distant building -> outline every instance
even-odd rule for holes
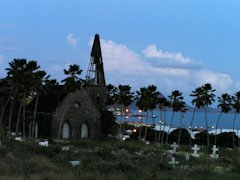
[[[88,68],[86,80],[86,84],[78,90],[74,92],[67,93],[59,95],[53,93],[46,96],[41,96],[39,99],[35,128],[33,133],[32,130],[33,123],[29,123],[29,135],[34,134],[34,136],[43,137],[61,138],[65,139],[74,138],[91,138],[98,137],[101,132],[101,110],[103,110],[107,97],[107,88],[105,82],[104,70],[103,66],[99,35],[96,34],[95,37],[92,49],[89,67]],[[33,114],[33,107],[29,113],[29,114]],[[59,92],[63,87],[59,86]]]

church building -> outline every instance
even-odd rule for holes
[[[34,136],[46,138],[46,137],[67,139],[72,138],[92,138],[100,136],[101,131],[101,112],[103,109],[106,102],[107,96],[107,88],[105,82],[104,70],[100,43],[100,39],[98,34],[96,34],[94,40],[90,57],[90,61],[87,73],[86,79],[86,83],[78,90],[60,95],[55,95],[54,93],[39,97],[39,106],[38,106]],[[32,134],[30,126],[30,123],[29,130],[29,134]],[[61,89],[60,85],[58,89]]]

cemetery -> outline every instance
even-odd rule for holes
[[[92,179],[149,179],[147,178],[161,179],[239,179],[240,175],[239,169],[240,167],[240,155],[238,147],[234,149],[220,148],[213,145],[209,148],[195,144],[191,146],[187,145],[179,145],[175,142],[167,145],[162,145],[158,143],[152,143],[148,144],[131,140],[123,141],[111,137],[100,140],[92,140],[88,139],[76,140],[46,140],[28,139],[24,141],[20,141],[16,139],[1,138],[0,151],[0,179]]]

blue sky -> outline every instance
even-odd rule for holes
[[[158,85],[158,90],[168,96],[172,90],[178,89],[184,93],[189,101],[188,94],[198,86],[210,82],[219,94],[226,92],[231,93],[240,90],[240,77],[239,73],[240,61],[240,12],[240,1],[236,0],[227,1],[221,0],[116,0],[34,0],[23,0],[19,1],[13,0],[0,0],[0,78],[6,75],[5,69],[10,61],[16,58],[26,58],[30,60],[37,60],[43,69],[60,81],[64,78],[62,69],[73,63],[79,64],[84,71],[82,76],[85,76],[90,58],[91,42],[96,32],[100,34],[102,47],[106,81],[115,85],[122,84],[130,84],[135,89],[153,84]]]

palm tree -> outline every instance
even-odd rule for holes
[[[155,130],[156,124],[154,118],[155,118],[153,113],[153,109],[155,109],[158,103],[158,96],[161,94],[157,91],[157,87],[153,85],[149,85],[151,86],[148,86],[148,97],[149,105],[148,107],[151,113],[152,121],[153,127],[154,125],[155,137],[155,142],[157,142],[157,133],[156,128]]]
[[[202,100],[204,106],[205,118],[206,127],[207,135],[207,146],[208,148],[210,143],[209,139],[208,126],[207,111],[207,108],[216,100],[214,99],[215,95],[214,92],[217,90],[213,89],[212,88],[211,84],[207,83],[203,85],[202,88],[203,89]]]
[[[164,110],[164,115],[163,120],[164,118],[163,126],[164,124],[163,129],[163,134],[161,138],[161,144],[165,143],[164,142],[164,138],[165,128],[166,114],[167,108],[170,108],[171,103],[166,99],[165,104],[164,102],[164,107],[163,112]]]
[[[153,124],[155,124],[154,120],[153,109],[155,109],[158,102],[158,95],[160,94],[157,90],[156,86],[152,85],[150,85],[146,88],[144,87],[139,89],[141,90],[139,92],[138,90],[135,98],[137,101],[136,100],[136,105],[137,105],[139,109],[144,110],[142,111],[147,112],[146,126],[145,127],[144,139],[146,139],[147,135],[148,125],[148,120],[149,116],[148,115],[148,111],[150,111],[152,116]],[[156,132],[155,131],[155,141],[157,137]],[[141,128],[140,126],[140,130],[141,132]]]
[[[178,144],[180,144],[181,133],[182,129],[182,122],[184,114],[187,110],[186,106],[185,108],[186,103],[185,102],[181,102],[180,104],[179,102],[180,116],[180,126],[178,138]]]
[[[235,93],[233,97],[233,107],[235,111],[233,125],[233,149],[235,146],[235,135],[234,130],[235,132],[235,125],[237,113],[238,115],[240,111],[240,91],[239,91]]]
[[[107,84],[108,95],[107,104],[106,102],[107,106],[109,106],[115,104],[116,104],[116,95],[117,89],[114,85],[110,84],[108,86]]]
[[[170,133],[170,129],[171,129],[174,118],[174,113],[180,111],[182,108],[183,107],[185,106],[185,102],[183,102],[183,99],[182,92],[179,91],[179,90],[176,90],[172,91],[172,92],[170,96],[168,96],[170,100],[170,104],[171,102],[170,106],[172,109],[172,116],[168,131],[166,139],[166,145],[168,142],[168,138]]]
[[[6,79],[8,78],[5,78],[0,81],[0,95],[1,101],[0,99],[1,104],[1,108],[0,123],[0,128],[2,128],[2,126],[4,114],[10,101],[13,90],[13,88],[10,83],[12,83]]]
[[[225,114],[229,112],[230,111],[231,111],[232,104],[233,98],[232,96],[226,93],[222,94],[219,98],[218,96],[218,108],[222,109],[221,110],[219,114],[219,115],[216,125],[215,135],[215,139],[214,142],[216,146],[217,140],[217,131],[219,123],[219,122],[221,118],[222,113],[226,113]]]
[[[80,66],[76,64],[72,64],[74,65],[69,65],[69,68],[68,69],[64,69],[64,74],[68,76],[68,77],[62,80],[61,82],[64,83],[65,87],[67,92],[72,92],[78,89],[80,89],[81,86],[84,82],[84,80],[79,77],[81,75],[82,71],[82,69],[80,69]]]
[[[24,80],[26,83],[26,80],[24,76],[24,74],[26,70],[27,60],[25,59],[14,59],[13,61],[9,63],[10,68],[6,68],[7,72],[7,79],[12,82],[11,83],[13,91],[11,94],[11,100],[8,121],[8,135],[9,137],[11,133],[12,123],[12,114],[14,102],[15,99],[16,101],[16,96],[18,93],[18,92],[23,90],[24,88]],[[20,104],[19,111],[21,111],[21,106]],[[24,102],[20,102],[21,105]]]
[[[123,115],[125,115],[124,118],[125,123],[126,121],[126,115],[128,112],[127,113],[127,108],[133,101],[133,92],[131,92],[131,87],[128,85],[119,85],[117,89],[114,90],[115,95],[114,96],[116,103],[120,105],[121,107],[121,118],[120,129],[120,133],[122,133],[122,127]]]
[[[191,143],[192,137],[191,139],[192,129],[193,123],[195,115],[196,110],[198,107],[198,109],[204,106],[203,104],[202,97],[203,91],[202,87],[199,87],[197,88],[193,91],[192,92],[190,95],[190,96],[194,97],[192,101],[191,102],[193,105],[194,106],[193,113],[189,128],[190,128],[190,140],[189,138],[190,145],[191,147]]]
[[[50,75],[46,76],[47,73],[45,71],[41,70],[34,73],[34,80],[32,84],[31,90],[35,95],[35,104],[33,116],[32,128],[31,133],[32,131],[31,135],[29,134],[32,138],[34,138],[36,123],[37,110],[38,106],[39,98],[42,93],[45,93],[43,92],[44,90],[44,83],[49,80]]]
[[[160,117],[159,121],[160,129],[158,137],[158,142],[162,141],[161,140],[161,126],[163,122],[164,124],[165,119],[163,119],[163,111],[164,113],[167,107],[168,107],[167,103],[167,99],[164,97],[160,97],[158,102],[158,106],[160,110]],[[163,135],[164,137],[164,132]]]

